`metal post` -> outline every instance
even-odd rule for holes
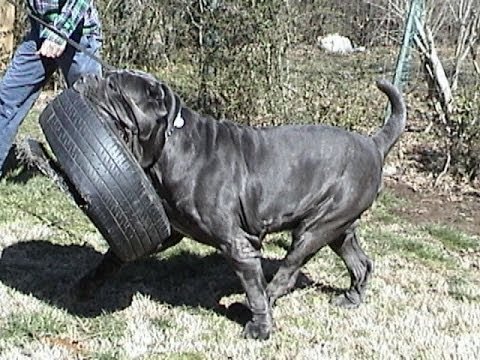
[[[401,90],[408,77],[409,63],[410,58],[412,41],[417,31],[415,24],[415,17],[421,17],[424,9],[424,0],[411,0],[410,4],[401,47],[399,54],[397,58],[393,83]],[[385,122],[390,117],[390,106],[388,104],[385,118]]]
[[[403,39],[399,55],[398,55],[395,72],[394,79],[394,85],[395,85],[401,88],[409,73],[405,69],[408,64],[409,56],[411,52],[411,41],[416,31],[415,22],[415,17],[420,16],[421,6],[424,0],[411,0],[410,7],[404,32]]]

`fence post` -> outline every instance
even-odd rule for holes
[[[411,0],[409,8],[402,42],[399,54],[398,54],[393,82],[401,91],[409,75],[409,65],[412,43],[414,37],[417,31],[415,23],[415,18],[419,18],[421,19],[424,8],[424,0]],[[387,105],[387,109],[385,119],[386,122],[390,115],[390,105]]]

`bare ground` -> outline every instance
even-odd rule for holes
[[[433,187],[419,191],[407,182],[400,180],[387,179],[386,183],[386,187],[398,197],[407,200],[402,205],[394,210],[395,214],[405,219],[414,224],[420,225],[430,223],[447,224],[457,229],[469,234],[476,235],[480,235],[480,196],[473,194],[462,194],[461,192],[447,193],[438,191]]]

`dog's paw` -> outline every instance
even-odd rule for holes
[[[266,340],[270,337],[272,330],[272,324],[258,323],[251,321],[249,321],[246,325],[243,332],[243,336],[246,338],[251,339]]]
[[[350,309],[357,308],[361,304],[361,300],[358,295],[353,295],[353,296],[349,293],[344,293],[332,299],[331,302],[334,305],[344,308]]]

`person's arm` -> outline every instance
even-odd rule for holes
[[[85,14],[92,2],[92,0],[67,0],[57,16],[55,18],[53,26],[66,36],[70,37],[73,32],[84,17]],[[66,41],[50,30],[46,28],[42,30],[40,37],[53,42],[64,47],[66,43]]]

